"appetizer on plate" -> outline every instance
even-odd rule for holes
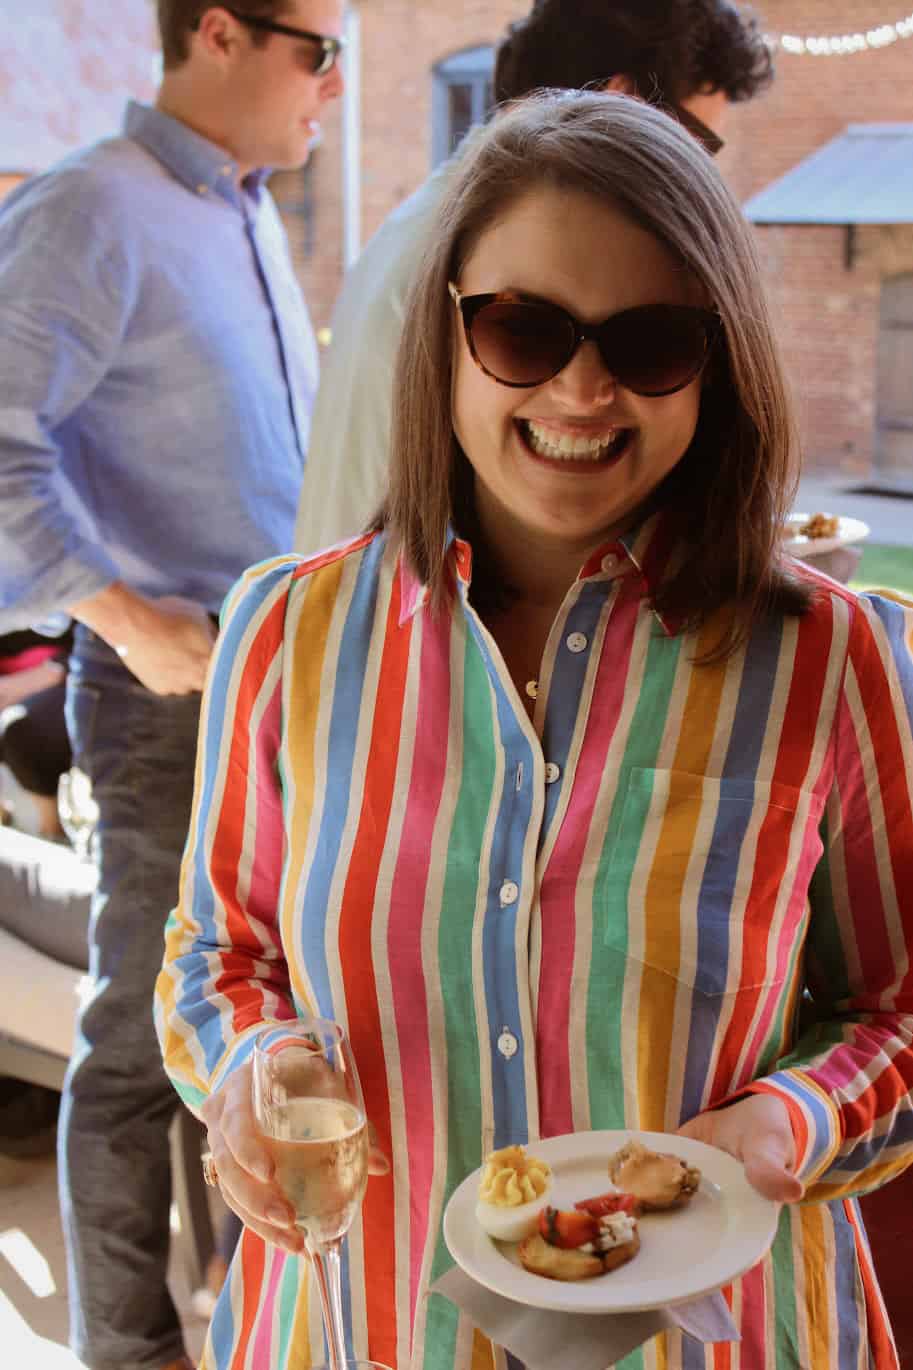
[[[639,1216],[643,1213],[680,1208],[689,1201],[700,1185],[701,1172],[675,1155],[653,1151],[632,1139],[607,1159],[611,1190],[575,1201],[573,1209],[560,1209],[549,1202],[553,1185],[552,1171],[545,1161],[528,1155],[522,1145],[508,1146],[492,1153],[482,1169],[475,1218],[488,1235],[499,1241],[517,1243],[519,1259],[526,1271],[549,1279],[568,1282],[591,1279],[622,1266],[635,1257],[640,1249]]]
[[[523,1267],[532,1273],[556,1280],[571,1281],[592,1278],[617,1268],[631,1260],[641,1248],[637,1220],[633,1209],[637,1202],[624,1203],[630,1196],[614,1196],[622,1201],[616,1210],[596,1215],[578,1205],[573,1212],[546,1207],[538,1220],[538,1231],[520,1243],[519,1254]]]
[[[652,1151],[636,1141],[630,1141],[609,1159],[608,1171],[610,1180],[622,1190],[638,1199],[643,1212],[664,1210],[679,1207],[689,1202],[699,1187],[701,1176],[700,1169],[688,1165],[675,1155]]]
[[[514,1145],[492,1152],[483,1168],[475,1216],[488,1235],[501,1241],[518,1242],[534,1232],[540,1214],[547,1204],[552,1184],[552,1174],[548,1163],[526,1154],[524,1146]]]
[[[836,537],[839,533],[840,517],[819,512],[815,512],[794,531],[810,539]]]

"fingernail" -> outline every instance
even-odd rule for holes
[[[268,1209],[266,1214],[268,1221],[278,1226],[289,1227],[293,1221],[289,1211],[285,1206],[278,1204],[273,1204]]]
[[[273,1176],[273,1166],[267,1159],[258,1159],[253,1162],[252,1167],[254,1175],[263,1182],[268,1182],[272,1180]]]

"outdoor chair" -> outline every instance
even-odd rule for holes
[[[96,877],[93,863],[81,860],[70,848],[9,827],[0,827],[0,1075],[60,1090],[74,1042],[75,1016],[87,970],[87,929],[91,897]],[[201,1287],[213,1248],[213,1233],[200,1162],[202,1125],[183,1105],[178,1110],[171,1133],[173,1189],[180,1221],[180,1248],[191,1291]]]

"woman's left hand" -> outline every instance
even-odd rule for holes
[[[795,1161],[795,1143],[786,1104],[772,1094],[750,1094],[726,1107],[700,1114],[678,1129],[678,1135],[690,1137],[728,1152],[743,1163],[747,1179],[757,1191],[767,1198],[780,1203],[796,1202],[803,1197],[804,1187],[793,1172]]]

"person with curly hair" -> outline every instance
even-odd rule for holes
[[[609,89],[640,97],[673,113],[713,154],[723,146],[719,131],[729,104],[751,99],[769,87],[774,75],[771,52],[752,13],[725,0],[588,0],[570,7],[559,0],[539,0],[525,18],[510,25],[496,51],[493,86],[496,108],[504,108],[539,88]],[[324,355],[295,532],[295,550],[310,552],[364,528],[381,504],[387,481],[394,362],[408,291],[437,209],[474,135],[470,134],[455,154],[385,220],[345,279],[332,319],[332,343]]]

